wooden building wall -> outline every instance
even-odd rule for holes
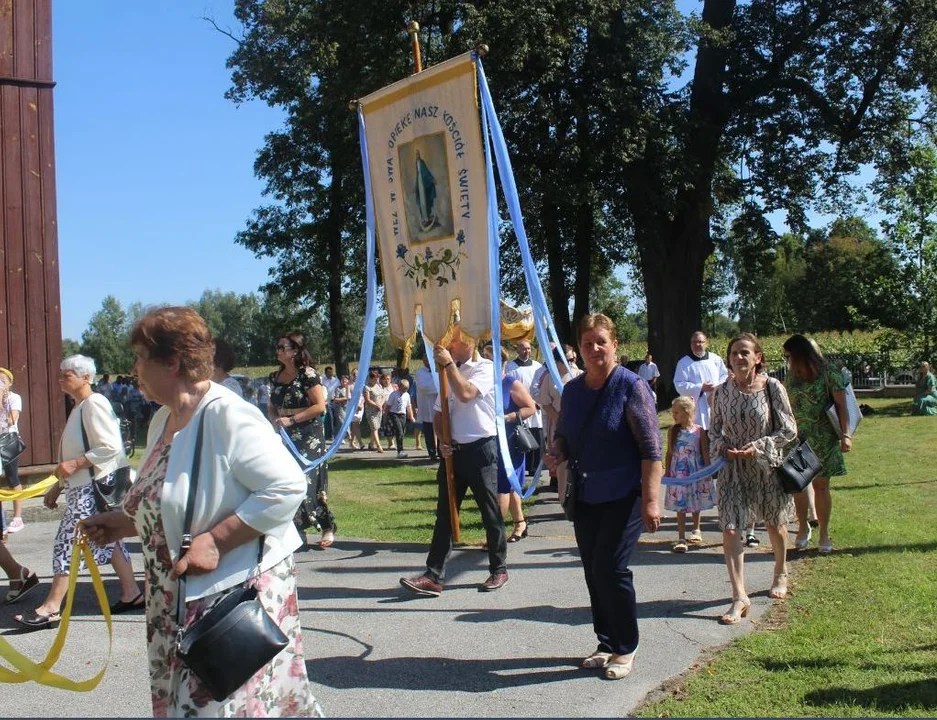
[[[29,448],[20,459],[20,467],[55,462],[59,435],[64,425],[64,402],[58,383],[58,370],[62,352],[55,182],[51,26],[51,0],[0,0],[0,227],[0,364],[15,373],[14,389],[23,397],[24,409],[18,427]]]

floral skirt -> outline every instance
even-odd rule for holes
[[[69,487],[66,491],[65,510],[53,542],[53,559],[52,566],[54,575],[69,575],[70,565],[74,544],[76,527],[80,521],[97,513],[94,492],[91,483],[77,487]],[[115,543],[104,546],[90,544],[95,563],[100,566],[110,563]],[[129,562],[129,554],[122,542],[117,542],[117,546]],[[84,564],[83,556],[80,560],[82,570]]]
[[[147,610],[147,632],[153,712],[155,717],[325,717],[310,689],[305,665],[296,586],[296,572],[293,560],[290,556],[249,582],[258,588],[258,596],[264,608],[276,621],[288,639],[288,646],[234,693],[223,701],[216,701],[197,676],[188,669],[176,653],[175,638],[177,624],[175,602],[176,581],[170,581],[167,573],[162,586],[148,587]],[[184,625],[188,626],[202,616],[224,596],[223,592],[187,603]]]

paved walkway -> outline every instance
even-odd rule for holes
[[[715,621],[726,608],[730,595],[713,513],[704,514],[704,537],[713,544],[680,556],[668,550],[675,532],[673,518],[666,519],[660,535],[644,537],[633,563],[639,602],[641,644],[632,676],[619,681],[604,681],[596,671],[580,671],[577,663],[595,647],[586,591],[570,525],[563,518],[554,493],[544,493],[531,514],[530,537],[509,547],[510,582],[498,593],[479,593],[476,586],[487,577],[487,555],[476,547],[457,550],[450,560],[445,592],[438,598],[418,598],[403,591],[397,579],[422,570],[427,545],[385,543],[340,537],[330,550],[310,550],[297,554],[307,667],[317,695],[332,717],[579,717],[628,715],[665,681],[684,672],[700,659],[702,652],[753,629],[770,602],[765,593],[770,583],[772,559],[762,532],[762,549],[750,552],[746,566],[754,619],[728,629]],[[114,643],[108,672],[95,692],[78,694],[27,684],[3,687],[5,714],[23,717],[129,717],[150,715],[143,616],[131,614],[115,618]],[[27,530],[10,537],[9,548],[20,561],[39,571],[45,583],[23,605],[0,606],[0,630],[14,646],[39,660],[53,639],[52,631],[16,634],[12,615],[39,604],[49,579],[49,552],[57,521],[35,501],[30,501]],[[81,679],[99,670],[107,650],[107,634],[84,575],[67,644],[56,670]],[[116,579],[111,571],[105,576],[111,598],[117,597]],[[140,554],[133,555],[134,567],[141,568]]]

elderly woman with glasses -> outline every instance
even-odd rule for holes
[[[270,397],[267,412],[270,421],[278,428],[283,428],[302,455],[310,459],[320,457],[325,449],[323,417],[327,407],[327,396],[319,375],[313,367],[312,359],[304,345],[304,337],[298,332],[289,332],[277,341],[276,354],[279,370],[269,375]],[[307,478],[307,498],[300,507],[294,522],[304,538],[306,528],[318,526],[322,534],[319,547],[326,548],[332,545],[337,527],[334,516],[327,504],[328,474],[327,464],[322,463]]]

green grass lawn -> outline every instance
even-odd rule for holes
[[[937,445],[937,423],[934,418],[909,417],[909,400],[870,400],[877,413],[864,419],[856,435],[854,450],[847,457],[848,476],[834,479],[831,533],[836,549],[832,556],[820,557],[811,549],[797,565],[788,602],[776,605],[754,633],[743,637],[670,689],[669,698],[644,707],[641,717],[776,716],[937,716]]]

